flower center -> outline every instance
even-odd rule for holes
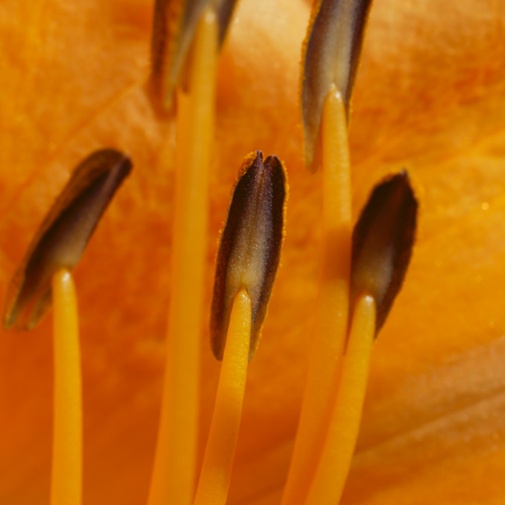
[[[247,160],[230,208],[230,215],[222,237],[214,297],[211,327],[213,353],[223,361],[207,446],[198,477],[196,470],[201,341],[207,243],[209,169],[214,132],[214,110],[218,48],[224,33],[219,14],[227,1],[204,8],[198,18],[187,63],[178,52],[178,78],[172,68],[164,69],[163,55],[152,77],[157,91],[157,111],[173,103],[172,96],[163,96],[165,88],[176,95],[177,115],[176,177],[172,239],[171,289],[162,406],[148,505],[226,505],[242,412],[248,363],[255,351],[280,255],[284,225],[285,169],[274,155],[264,161],[259,151]],[[352,230],[350,160],[347,133],[347,109],[359,48],[353,47],[357,32],[361,33],[369,2],[365,0],[357,7],[342,10],[343,22],[352,21],[342,32],[349,40],[344,53],[346,70],[341,76],[330,75],[329,84],[315,78],[317,92],[322,95],[321,125],[310,120],[314,142],[309,156],[311,168],[322,167],[323,237],[318,309],[306,387],[292,459],[281,505],[334,505],[340,502],[358,435],[373,342],[403,280],[413,242],[417,205],[405,173],[390,178],[377,187],[356,228]],[[76,240],[64,241],[68,228],[77,228],[72,237],[80,237],[79,255],[97,222],[82,218],[73,227],[61,225],[57,233],[43,227],[42,252],[35,263],[52,283],[49,288],[42,282],[34,292],[47,305],[52,293],[54,309],[54,433],[51,490],[51,505],[80,505],[82,492],[82,410],[77,306],[70,269],[76,264],[72,249],[70,265],[54,252],[54,244],[74,245]],[[184,25],[194,14],[192,1],[170,11],[166,1],[158,1],[156,12],[180,17]],[[12,325],[19,308],[16,301],[7,313],[7,321]],[[332,17],[331,0],[315,3]],[[75,204],[64,194],[61,216]],[[314,27],[325,33],[324,20],[314,16]],[[88,216],[88,207],[77,207],[76,217]],[[309,39],[307,59],[314,58],[314,46]],[[89,234],[79,233],[80,222],[85,222]],[[304,67],[310,74],[317,65],[317,61]],[[102,202],[95,214],[99,217],[107,205]],[[165,44],[164,36],[154,37]]]

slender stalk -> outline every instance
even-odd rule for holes
[[[342,370],[341,380],[337,396],[332,410],[330,425],[324,447],[310,491],[306,505],[337,505],[340,501],[345,483],[347,479],[359,431],[375,332],[376,310],[374,299],[370,296],[363,296],[357,300],[354,310],[352,324]]]
[[[211,147],[214,135],[214,105],[217,57],[218,25],[214,11],[207,10],[200,21],[194,43],[189,79],[189,93],[179,91],[178,98],[175,204],[173,229],[171,294],[161,417],[148,505],[190,505],[193,501],[195,477],[196,443],[198,436],[199,370],[201,333],[203,321],[204,277],[207,242],[208,186]]]
[[[243,404],[248,363],[249,347],[251,335],[251,301],[246,291],[242,290],[236,296],[233,303],[214,409],[208,440],[194,505],[225,505],[229,488],[236,445],[238,437]]]
[[[54,392],[53,449],[51,479],[51,505],[80,505],[82,500],[82,388],[77,303],[75,289],[71,273],[67,270],[61,269],[52,278],[54,335]]]
[[[345,108],[340,93],[333,87],[326,99],[323,111],[322,132],[323,188],[323,246],[322,273],[319,288],[318,311],[301,414],[289,474],[281,505],[300,505],[307,495],[322,448],[330,417],[330,407],[335,394],[348,323],[350,261],[352,232],[351,223],[351,198],[350,163]]]

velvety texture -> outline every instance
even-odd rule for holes
[[[505,380],[504,241],[505,187],[505,4],[499,0],[464,0],[459,2],[374,0],[353,99],[351,131],[355,217],[372,187],[383,175],[404,167],[410,170],[421,206],[418,239],[405,285],[375,346],[361,435],[343,503],[362,505],[448,503],[499,503],[503,498],[502,477],[505,471]],[[109,146],[127,151],[136,168],[105,215],[75,273],[81,313],[84,399],[84,505],[137,505],[145,502],[153,457],[159,411],[168,293],[173,177],[174,124],[159,122],[146,96],[152,3],[145,0],[3,2],[0,8],[0,286],[6,287],[38,225],[76,164],[93,149]],[[208,312],[218,233],[225,219],[231,188],[244,156],[257,148],[285,161],[290,183],[285,246],[260,346],[250,368],[243,419],[229,505],[277,505],[289,460],[304,381],[317,286],[321,176],[309,174],[303,167],[298,89],[301,46],[310,9],[306,0],[240,0],[222,55],[218,85],[215,160],[211,177],[210,238],[207,307]],[[4,333],[0,337],[0,502],[12,505],[48,505],[49,499],[52,388],[51,317],[32,333]],[[212,356],[205,327],[202,382],[201,449],[208,429],[219,366]]]

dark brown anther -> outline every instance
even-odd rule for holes
[[[94,152],[79,164],[65,187],[45,218],[12,280],[8,292],[4,314],[4,327],[8,329],[15,325],[22,329],[33,329],[51,306],[51,278],[61,268],[72,269],[77,265],[91,236],[97,225],[99,220],[119,187],[132,168],[131,161],[123,154],[112,149],[105,149]]]
[[[160,110],[170,112],[173,108],[174,95],[176,87],[180,83],[191,44],[193,40],[198,23],[205,8],[209,7],[215,10],[219,25],[219,46],[223,43],[230,20],[237,0],[156,0],[154,9],[151,48],[151,86],[155,101]]]
[[[341,94],[347,110],[348,108],[360,55],[364,30],[371,0],[321,0],[315,2],[304,47],[301,92],[302,117],[305,141],[305,162],[307,167],[315,169],[314,160],[316,153],[322,117],[323,104],[333,84]]]
[[[415,239],[418,204],[411,186],[407,171],[388,177],[375,187],[354,229],[353,240],[351,279],[351,308],[360,295],[369,294],[374,298],[377,308],[376,332],[380,330],[402,285],[410,260]]]
[[[245,289],[251,299],[252,311],[252,323],[249,358],[251,360],[257,348],[261,327],[266,315],[268,303],[279,263],[284,229],[284,207],[286,195],[286,179],[284,167],[277,157],[269,156],[263,161],[262,152],[258,151],[248,156],[244,162],[239,180],[235,188],[225,227],[222,233],[218,254],[211,314],[211,344],[214,355],[218,360],[222,360],[233,300],[240,289]]]

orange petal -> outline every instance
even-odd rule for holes
[[[501,302],[504,283],[502,234],[505,199],[502,194],[505,120],[505,7],[496,0],[464,0],[455,7],[437,0],[409,3],[398,0],[376,0],[371,9],[366,42],[354,92],[351,131],[355,212],[360,209],[374,182],[391,169],[407,166],[417,186],[421,202],[420,233],[406,284],[375,347],[362,434],[343,503],[493,503],[502,500],[501,477],[505,469],[503,414],[505,313]],[[159,164],[162,139],[173,147],[174,126],[158,124],[145,94],[152,6],[147,0],[84,0],[76,4],[51,0],[37,3],[5,2],[0,8],[1,44],[0,147],[0,280],[5,287],[35,229],[68,175],[69,168],[89,151],[107,145],[126,150],[138,168],[102,223],[75,275],[82,314],[83,347],[85,503],[96,505],[144,503],[153,457],[160,397],[170,241],[172,170]],[[316,286],[320,178],[303,170],[297,85],[301,43],[308,19],[308,3],[303,0],[241,0],[221,58],[218,98],[216,165],[212,178],[211,233],[215,238],[223,221],[237,163],[247,152],[258,149],[281,156],[289,169],[290,195],[283,259],[264,330],[265,340],[250,369],[230,505],[274,505],[284,480],[301,397]],[[3,503],[47,504],[49,485],[52,362],[47,321],[31,336],[21,339],[0,333],[0,499]],[[217,369],[210,352],[203,357],[202,441],[209,423]],[[215,245],[209,253],[209,294],[211,283]],[[129,228],[121,228],[126,212],[132,218]]]

